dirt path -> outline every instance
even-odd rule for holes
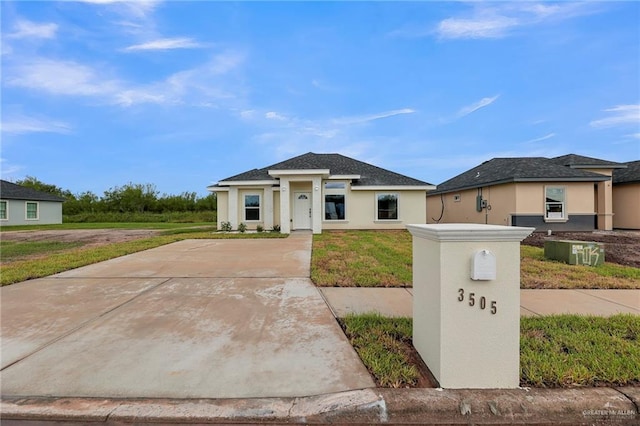
[[[158,235],[160,231],[156,230],[124,229],[93,229],[89,230],[45,230],[23,231],[3,231],[0,237],[4,240],[13,241],[48,241],[71,242],[78,242],[82,243],[84,247],[92,247],[134,240]]]
[[[595,231],[593,232],[558,232],[549,236],[545,233],[535,233],[525,239],[523,244],[539,247],[544,247],[544,241],[551,240],[571,240],[599,242],[604,243],[605,255],[605,261],[613,263],[640,268],[640,231]]]

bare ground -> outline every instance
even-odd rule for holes
[[[25,242],[42,241],[73,242],[78,242],[82,243],[84,247],[93,247],[145,238],[157,235],[160,231],[155,230],[123,229],[93,229],[89,230],[45,230],[23,231],[3,231],[0,237],[4,240]]]
[[[605,261],[622,265],[640,268],[640,231],[617,231],[571,232],[554,232],[550,237],[545,233],[535,233],[525,239],[523,244],[539,247],[543,247],[546,240],[569,240],[588,241],[604,243],[605,255]]]

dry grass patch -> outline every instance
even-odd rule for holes
[[[545,259],[543,249],[529,246],[521,246],[521,288],[528,289],[640,289],[640,269],[609,263],[596,267],[577,265],[569,265],[559,262]]]
[[[366,287],[398,287],[411,286],[412,280],[412,247],[411,236],[408,231],[401,230],[397,231],[326,231],[319,235],[314,235],[311,271],[311,279],[319,286]]]

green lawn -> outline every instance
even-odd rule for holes
[[[28,225],[6,226],[0,227],[0,233],[7,231],[36,230],[60,230],[83,229],[170,229],[196,227],[212,227],[212,222],[187,223],[165,222],[110,222],[106,223],[102,222],[100,223],[67,223],[47,225]]]
[[[621,314],[606,318],[600,317],[569,315],[521,318],[520,360],[521,386],[547,387],[612,386],[640,385],[640,315]],[[412,345],[412,320],[408,318],[385,318],[375,314],[350,315],[340,320],[347,336],[378,385],[384,387],[398,387],[415,386],[419,377],[418,368],[408,355],[408,347]]]
[[[0,240],[0,258],[3,262],[21,258],[27,256],[51,253],[74,248],[82,245],[82,243],[76,242],[41,241],[27,242]]]
[[[311,278],[317,286],[361,287],[403,287],[412,285],[412,241],[410,232],[404,231],[327,231],[320,235],[314,235],[311,271]],[[521,288],[538,288],[542,289],[565,288],[575,288],[640,289],[640,268],[636,268],[609,263],[599,267],[571,265],[544,259],[543,249],[522,245],[521,250]]]

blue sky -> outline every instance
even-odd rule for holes
[[[76,193],[91,191],[101,196],[106,189],[128,183],[153,183],[161,193],[176,194],[189,190],[205,196],[207,184],[253,168],[258,168],[307,152],[338,152],[436,185],[493,157],[555,156],[573,153],[622,162],[640,159],[640,2],[207,2],[90,0],[73,2],[2,2],[2,140],[0,165],[3,179],[16,180],[29,175]]]

